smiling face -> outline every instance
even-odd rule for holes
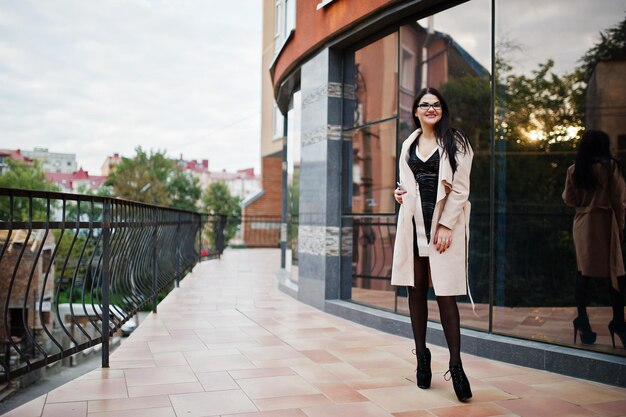
[[[419,120],[422,127],[426,126],[430,126],[434,128],[435,124],[441,120],[442,116],[442,109],[440,101],[438,97],[432,94],[425,94],[420,100],[416,110],[415,115]]]

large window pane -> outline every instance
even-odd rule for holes
[[[398,70],[397,66],[398,48],[398,36],[395,32],[355,52],[355,78],[353,82],[355,87],[354,126],[359,126],[398,115],[397,114],[397,88]]]
[[[573,163],[579,138],[584,129],[602,129],[610,135],[612,148],[616,157],[626,134],[626,67],[623,44],[611,42],[620,32],[612,29],[624,21],[624,4],[620,1],[604,1],[601,5],[584,1],[558,0],[550,2],[550,9],[559,12],[537,14],[536,10],[545,8],[545,2],[537,0],[498,1],[496,7],[496,46],[498,88],[496,118],[496,285],[494,315],[494,331],[553,343],[573,345],[572,321],[576,316],[574,286],[577,269],[572,234],[573,210],[565,206],[561,198],[567,168]],[[608,293],[608,279],[592,279],[588,310],[592,328],[598,335],[596,343],[584,347],[625,355],[625,349],[612,349],[607,326],[611,318]]]
[[[298,269],[298,237],[299,215],[299,188],[301,157],[301,92],[297,91],[293,93],[291,105],[287,115],[287,123],[288,127],[287,136],[287,233],[286,268],[290,273],[290,277],[292,281],[297,282],[299,274]]]
[[[347,154],[344,159],[346,165],[344,171],[351,174],[351,183],[347,185],[352,196],[351,205],[348,209],[348,213],[380,213],[393,214],[395,210],[395,203],[393,196],[396,180],[395,174],[396,170],[396,121],[392,120],[356,129],[350,132],[351,139],[350,146],[345,147]]]
[[[468,297],[461,299],[460,307],[463,326],[488,329],[489,293],[488,271],[489,235],[489,179],[491,116],[490,100],[491,78],[490,74],[491,62],[490,53],[491,13],[489,0],[475,0],[404,26],[400,27],[400,140],[406,138],[415,127],[412,116],[412,104],[417,92],[424,87],[433,87],[441,91],[449,105],[453,126],[462,129],[469,137],[475,152],[471,177],[470,261],[469,280],[477,315],[473,314]],[[429,317],[437,321],[439,316],[433,296],[428,306],[432,311]],[[405,303],[399,303],[401,312]]]

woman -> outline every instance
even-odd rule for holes
[[[573,226],[573,237],[575,246],[578,272],[575,287],[575,293],[578,315],[573,322],[574,330],[574,343],[579,333],[582,344],[594,344],[597,334],[591,330],[586,310],[588,286],[590,278],[610,278],[610,293],[613,313],[613,317],[608,326],[614,349],[616,332],[623,346],[626,347],[626,325],[624,321],[624,311],[625,273],[621,247],[625,221],[626,197],[626,186],[618,162],[610,155],[609,136],[601,131],[588,130],[582,136],[578,149],[575,164],[568,168],[565,187],[562,197],[566,204],[576,209]]]
[[[431,356],[425,342],[428,316],[427,297],[430,280],[433,286],[440,312],[441,321],[450,353],[449,371],[458,400],[464,401],[472,397],[470,385],[462,366],[460,354],[460,318],[455,296],[467,294],[467,252],[470,205],[468,200],[471,168],[473,154],[469,141],[462,132],[451,127],[448,107],[441,93],[433,88],[425,88],[418,93],[413,105],[414,120],[417,128],[404,142],[399,160],[399,186],[394,192],[395,200],[401,204],[398,219],[392,271],[392,284],[408,286],[408,300],[418,366],[416,372],[417,386],[424,389],[430,387],[432,376],[430,365]]]

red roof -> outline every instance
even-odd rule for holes
[[[14,160],[29,164],[33,163],[33,159],[27,157],[23,155],[19,149],[15,150],[5,149],[0,149],[0,156],[3,156],[8,157]]]
[[[78,170],[70,174],[64,173],[59,173],[49,172],[45,173],[46,178],[50,181],[61,185],[66,188],[73,188],[74,181],[89,181],[89,187],[93,189],[99,188],[106,180],[108,178],[105,176],[99,176],[89,175],[87,171],[83,170],[82,167]]]

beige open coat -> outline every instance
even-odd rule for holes
[[[600,185],[594,192],[576,187],[573,181],[574,164],[568,168],[565,186],[562,197],[566,204],[575,208],[575,214],[573,226],[573,237],[575,246],[578,270],[585,276],[606,278],[610,277],[614,288],[618,288],[617,277],[625,274],[620,237],[620,230],[624,230],[626,203],[626,185],[619,169],[614,170],[611,176],[605,167],[598,163],[593,165],[594,173]]]
[[[436,200],[433,216],[428,256],[434,293],[439,296],[462,295],[467,294],[467,277],[469,230],[470,204],[468,200],[470,185],[470,174],[473,156],[471,148],[465,153],[459,151],[456,156],[457,170],[453,175],[447,154],[439,147],[440,156],[439,177]],[[407,191],[404,195],[398,216],[392,268],[391,285],[414,286],[413,228],[412,219],[416,213],[421,213],[421,202],[416,181],[408,163],[410,145],[416,140],[421,131],[417,129],[404,141],[399,159],[399,179],[403,189]],[[452,244],[443,254],[438,252],[434,243],[436,228],[440,224],[452,229]],[[415,224],[423,224],[423,220],[416,217]]]

